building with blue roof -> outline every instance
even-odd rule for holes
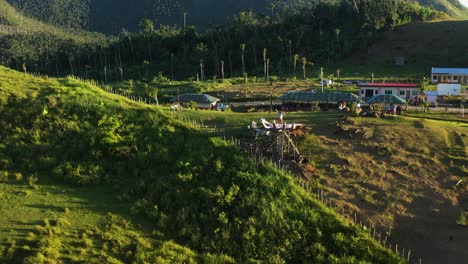
[[[431,83],[434,84],[446,83],[449,84],[468,84],[468,68],[440,68],[434,67],[436,68],[432,68],[431,77]]]

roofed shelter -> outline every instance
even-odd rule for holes
[[[387,95],[394,95],[398,96],[402,98],[411,99],[409,98],[416,97],[419,93],[419,85],[411,83],[362,83],[358,84],[360,91],[359,93],[362,98],[369,98],[378,95],[382,94]]]
[[[312,92],[290,92],[278,98],[285,103],[311,103],[315,102],[324,103],[352,102],[362,102],[362,100],[356,95],[352,93],[348,92],[316,92],[318,93]]]
[[[206,94],[192,94],[186,93],[188,94],[183,94],[176,97],[171,100],[171,102],[177,103],[177,102],[181,104],[182,105],[187,105],[191,102],[195,102],[196,104],[195,108],[204,109],[213,109],[220,100],[220,99],[217,98]]]
[[[457,84],[468,84],[468,68],[432,68],[431,77],[431,83],[434,84],[444,83]]]

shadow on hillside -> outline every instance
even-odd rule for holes
[[[393,31],[387,32],[383,35],[382,39],[367,49],[363,50],[352,56],[348,63],[357,62],[361,62],[365,64],[374,63],[390,65],[395,65],[395,58],[399,56],[404,56],[407,64],[414,65],[424,65],[428,67],[434,67],[438,66],[443,67],[464,66],[466,63],[466,43],[468,43],[468,35],[463,33],[468,31],[468,20],[461,20],[457,21],[445,21],[425,23],[414,23],[402,26],[397,28]],[[411,66],[394,66],[402,70]],[[427,68],[426,74],[429,74],[430,68]]]
[[[464,263],[468,258],[468,233],[465,227],[455,224],[462,210],[459,206],[455,206],[450,202],[442,197],[436,198],[432,194],[428,193],[423,197],[416,198],[409,207],[408,213],[415,217],[401,216],[395,216],[395,228],[392,232],[392,237],[393,243],[397,242],[400,253],[402,248],[406,248],[407,253],[409,247],[412,252],[413,260],[421,258],[423,263],[435,264],[442,263]]]

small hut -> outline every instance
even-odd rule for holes
[[[178,103],[184,106],[186,106],[192,103],[192,102],[196,103],[195,107],[199,109],[211,109],[215,108],[220,99],[214,97],[206,94],[192,94],[186,93],[188,94],[182,94],[172,99],[171,102],[176,103]]]

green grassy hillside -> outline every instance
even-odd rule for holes
[[[12,35],[16,34],[25,35],[30,35],[36,33],[47,33],[49,37],[59,37],[62,39],[70,39],[86,43],[96,43],[104,40],[105,36],[101,34],[88,32],[80,30],[73,30],[60,28],[47,23],[42,22],[36,19],[28,17],[13,7],[5,0],[0,0],[0,36],[5,35]]]
[[[38,72],[42,67],[42,72],[47,72],[47,74],[63,75],[64,68],[66,67],[68,72],[74,72],[80,63],[75,58],[79,56],[83,56],[98,47],[106,47],[111,40],[103,34],[83,31],[78,29],[67,29],[55,26],[26,16],[12,7],[9,3],[4,0],[0,0],[0,64],[4,65],[8,65],[18,70],[24,70]]]
[[[422,259],[422,263],[463,263],[468,257],[466,246],[468,235],[466,231],[466,209],[468,205],[468,185],[463,183],[468,179],[468,118],[454,114],[431,112],[425,113],[410,112],[408,116],[380,119],[343,117],[343,113],[337,111],[297,112],[286,112],[285,121],[305,124],[311,130],[303,134],[297,133],[296,144],[310,162],[299,169],[294,169],[296,174],[320,186],[347,211],[358,212],[358,218],[383,230],[391,230],[391,243],[398,243],[399,249],[411,248],[412,255]],[[274,120],[278,114],[265,112],[240,113],[232,112],[224,113],[213,111],[183,111],[182,115],[210,124],[228,128],[229,133],[245,135],[245,124],[260,118]]]
[[[175,120],[164,110],[134,103],[118,96],[110,95],[97,88],[69,79],[39,79],[4,68],[0,68],[0,195],[0,262],[17,263],[50,263],[54,262],[79,263],[231,263],[235,262],[256,263],[260,261],[302,263],[404,263],[399,258],[373,241],[365,232],[352,227],[297,186],[294,179],[265,164],[256,171],[254,164],[235,149],[218,139],[212,138]]]
[[[468,12],[467,8],[462,5],[459,0],[419,0],[418,2],[422,5],[424,5],[443,12],[448,14],[457,18],[465,18],[468,16]]]

